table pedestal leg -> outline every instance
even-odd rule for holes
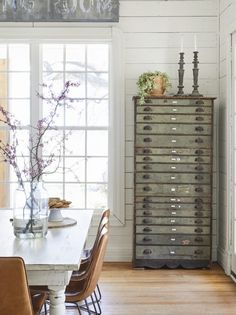
[[[64,295],[65,290],[65,286],[48,286],[49,290],[50,306],[50,315],[64,315],[66,314],[65,307],[65,293]]]

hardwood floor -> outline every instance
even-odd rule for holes
[[[107,263],[104,266],[100,282],[100,286],[103,294],[101,307],[102,306],[102,315],[203,315],[236,315],[236,285],[231,279],[225,275],[223,271],[218,265],[214,265],[212,269],[208,270],[189,270],[177,269],[171,270],[167,269],[153,270],[133,270],[131,264],[125,263]],[[78,315],[77,310],[68,310],[67,315]]]

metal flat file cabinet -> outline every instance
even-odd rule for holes
[[[212,161],[213,139],[213,114],[214,98],[204,97],[179,97],[163,96],[146,98],[144,104],[140,105],[138,97],[134,97],[135,117],[134,198],[134,234],[133,267],[141,267],[160,268],[165,266],[171,268],[181,267],[188,268],[199,268],[211,266],[212,234]]]

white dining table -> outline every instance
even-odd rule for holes
[[[87,210],[68,210],[62,211],[63,216],[75,219],[78,223],[72,226],[49,229],[46,237],[37,239],[19,239],[14,236],[12,224],[9,219],[12,218],[12,211],[8,210],[0,210],[0,256],[19,256],[23,258],[25,263],[29,285],[47,285],[49,289],[50,303],[50,315],[65,315],[65,287],[69,282],[73,270],[78,270],[80,265],[81,257],[93,214],[93,211]]]

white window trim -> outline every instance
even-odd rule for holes
[[[112,62],[111,69],[112,76],[111,97],[112,107],[113,111],[110,111],[110,118],[113,124],[112,131],[109,138],[111,142],[116,144],[113,150],[108,154],[113,158],[113,163],[110,163],[109,176],[109,181],[112,181],[113,191],[113,195],[109,197],[108,203],[112,213],[111,224],[117,226],[125,224],[125,186],[124,181],[125,167],[124,163],[125,159],[125,134],[124,125],[125,121],[124,116],[124,64],[124,50],[123,35],[120,29],[114,26],[92,26],[74,25],[75,27],[62,27],[62,24],[58,23],[58,27],[54,24],[25,24],[19,25],[13,24],[4,26],[13,26],[11,27],[3,27],[0,23],[0,41],[10,42],[12,40],[16,41],[35,40],[66,41],[74,41],[89,39],[89,41],[100,42],[110,40],[112,43],[111,58]],[[95,213],[94,220],[96,224],[99,219],[99,213]],[[22,26],[29,26],[27,27],[20,27]],[[33,26],[40,26],[38,27],[31,27]]]

